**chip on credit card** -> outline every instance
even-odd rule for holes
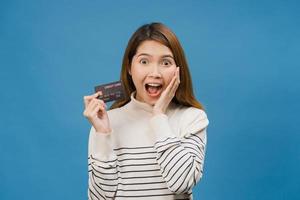
[[[96,86],[95,87],[95,92],[101,91],[102,93],[102,95],[98,95],[100,96],[98,98],[102,100],[106,103],[107,102],[113,101],[121,99],[123,99],[125,95],[123,86],[121,82],[122,81],[116,81],[114,82],[113,82]]]

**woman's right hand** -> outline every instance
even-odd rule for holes
[[[106,133],[110,133],[111,131],[111,129],[109,119],[106,110],[106,104],[101,100],[96,98],[102,93],[100,92],[98,92],[94,94],[89,96],[84,96],[84,101],[85,109],[83,113],[83,115],[87,118],[94,128],[95,128],[96,132]]]

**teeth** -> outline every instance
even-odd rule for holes
[[[146,85],[157,87],[161,86],[161,84],[155,83],[149,83]]]

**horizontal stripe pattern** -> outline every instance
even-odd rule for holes
[[[163,177],[167,184],[169,189],[173,192],[178,194],[191,192],[193,187],[200,179],[202,177],[206,143],[205,138],[200,138],[205,136],[205,134],[190,134],[181,139],[174,137],[169,137],[161,141],[155,142],[155,149],[158,151],[157,160],[161,168],[161,172]]]
[[[115,192],[117,189],[118,179],[117,168],[117,160],[103,161],[97,159],[92,156],[94,155],[90,155],[88,159],[89,184],[88,196],[89,200],[100,200],[113,199],[115,194]]]
[[[90,200],[115,199],[156,199],[159,197],[163,197],[167,199],[192,199],[192,194],[191,189],[199,180],[202,175],[203,162],[205,150],[205,144],[202,138],[195,134],[191,134],[183,138],[172,137],[156,142],[154,146],[134,147],[124,147],[113,149],[117,159],[111,160],[100,160],[91,155],[89,156],[88,161],[89,182],[88,197]]]

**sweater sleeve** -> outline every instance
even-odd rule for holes
[[[170,126],[167,115],[162,114],[152,117],[150,123],[153,129],[157,139],[154,146],[157,152],[157,160],[160,166],[162,175],[167,184],[168,188],[173,192],[178,194],[191,192],[193,187],[199,182],[203,174],[203,170],[206,142],[206,130],[209,123],[205,111],[191,107],[186,110],[181,117],[180,126],[180,135],[178,136],[174,134]]]
[[[107,133],[100,133],[95,131],[93,126],[90,131],[88,151],[88,174],[89,178],[88,187],[88,200],[101,199],[99,200],[108,199],[113,199],[114,196],[117,189],[118,180],[117,165],[117,160],[115,155],[113,151],[112,144],[111,133],[105,134]]]

